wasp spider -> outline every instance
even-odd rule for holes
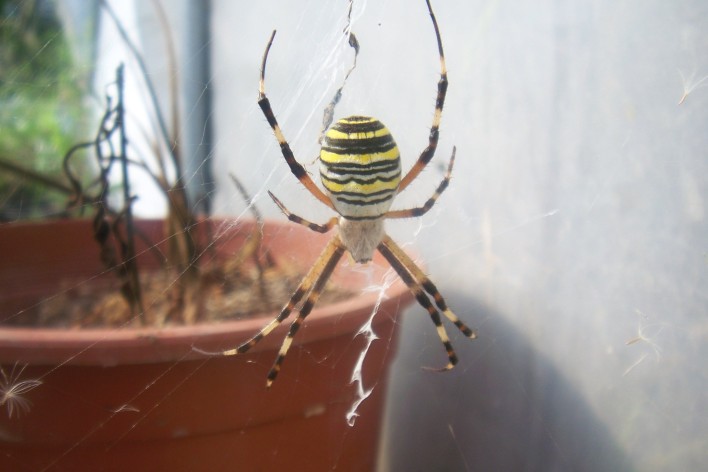
[[[441,320],[440,311],[467,337],[473,338],[477,335],[453,313],[434,284],[415,263],[384,231],[384,220],[422,216],[429,210],[448,185],[455,157],[454,147],[446,174],[434,193],[422,206],[404,210],[390,210],[394,197],[410,185],[433,157],[438,143],[440,121],[448,83],[444,56],[438,25],[429,0],[426,0],[437,41],[441,69],[433,120],[429,135],[429,142],[410,171],[401,178],[401,167],[398,147],[388,129],[377,119],[365,116],[352,116],[339,120],[326,132],[320,154],[320,175],[325,191],[320,190],[294,155],[279,126],[265,92],[265,65],[276,31],[271,35],[262,60],[258,103],[278,141],[283,155],[291,171],[313,196],[339,214],[322,225],[310,222],[292,213],[269,191],[270,196],[290,221],[303,225],[316,232],[325,233],[337,226],[337,231],[278,316],[247,341],[234,349],[223,351],[222,356],[244,353],[270,333],[288,317],[299,302],[306,297],[282,344],[277,357],[267,377],[267,386],[271,386],[277,376],[294,337],[304,320],[311,311],[326,283],[343,254],[348,251],[357,263],[365,263],[371,260],[374,250],[378,250],[407,285],[418,301],[428,312],[447,351],[448,364],[440,370],[450,370],[457,362],[457,357]],[[431,296],[437,308],[431,302],[426,292]]]

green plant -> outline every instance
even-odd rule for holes
[[[5,163],[4,168],[20,165],[29,172],[51,177],[61,184],[62,162],[58,157],[81,137],[86,126],[84,100],[85,88],[74,67],[71,53],[60,23],[46,2],[13,0],[0,0],[0,131],[0,159]],[[40,217],[61,211],[65,197],[53,190],[59,190],[27,175],[17,180],[17,174],[0,173],[0,219],[9,220]]]

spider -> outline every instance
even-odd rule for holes
[[[439,138],[439,126],[448,84],[443,48],[438,25],[429,0],[425,0],[436,35],[440,65],[440,76],[432,125],[430,129],[428,146],[423,150],[414,166],[401,179],[401,167],[398,147],[388,129],[376,118],[364,116],[349,116],[338,121],[326,131],[319,158],[321,179],[324,193],[313,181],[302,165],[297,161],[280,128],[265,92],[265,71],[267,59],[276,31],[272,33],[262,59],[258,103],[280,145],[283,156],[293,174],[315,198],[339,214],[324,224],[312,223],[292,213],[269,191],[269,195],[289,220],[320,233],[325,233],[336,227],[337,231],[326,246],[281,312],[255,335],[237,347],[220,353],[227,356],[245,353],[284,321],[303,298],[307,295],[281,346],[275,361],[267,376],[267,387],[271,386],[278,374],[296,333],[316,303],[322,290],[343,254],[348,251],[357,263],[369,263],[375,250],[379,251],[406,284],[417,300],[427,311],[436,327],[437,333],[447,352],[448,364],[439,371],[450,370],[458,360],[441,320],[440,311],[467,337],[475,339],[476,333],[462,322],[448,307],[444,299],[434,284],[415,263],[384,231],[384,220],[421,216],[430,210],[449,183],[456,153],[453,149],[446,173],[433,194],[422,206],[403,210],[390,210],[394,197],[410,185],[434,156]],[[431,302],[426,292],[431,296],[437,308]]]

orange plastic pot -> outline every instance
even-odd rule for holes
[[[77,330],[0,328],[0,362],[6,374],[26,365],[18,381],[38,379],[43,383],[22,396],[31,403],[29,410],[9,417],[7,407],[0,410],[0,470],[132,471],[143,470],[372,470],[375,464],[389,366],[396,350],[399,312],[412,299],[404,285],[396,280],[381,300],[377,291],[364,291],[351,299],[316,308],[303,325],[272,389],[265,388],[265,378],[287,329],[286,322],[245,355],[212,358],[198,353],[192,347],[214,351],[234,347],[258,331],[274,313],[247,320],[181,327]],[[60,221],[37,224],[8,224],[0,226],[0,317],[4,320],[62,290],[70,282],[109,277],[100,264],[89,221]],[[264,249],[307,270],[328,238],[293,225],[267,224],[264,234]],[[351,427],[345,417],[358,399],[357,385],[351,382],[352,372],[368,341],[357,333],[376,309],[372,327],[377,337],[366,353],[362,371],[364,388],[372,391],[357,409],[358,417]],[[355,290],[381,284],[387,265],[376,258],[370,269],[337,268],[334,281]],[[218,235],[215,253],[218,257],[236,252],[250,233],[251,226],[239,223],[227,228],[222,224],[202,223]],[[162,222],[146,221],[139,224],[153,241],[162,241]],[[151,258],[144,254],[139,257],[141,265]],[[4,394],[10,386],[3,383]]]

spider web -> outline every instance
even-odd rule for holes
[[[359,428],[365,403],[380,385],[366,383],[362,365],[372,345],[389,345],[398,352],[389,383],[378,469],[388,470],[696,470],[706,463],[708,380],[699,360],[706,358],[707,255],[705,130],[708,91],[705,85],[708,12],[701,2],[592,2],[434,2],[451,77],[438,151],[428,168],[394,203],[394,209],[420,205],[439,181],[453,145],[458,148],[451,186],[425,218],[388,223],[387,232],[423,266],[457,315],[480,332],[473,342],[448,329],[461,363],[449,373],[432,373],[420,368],[444,362],[445,354],[425,310],[414,304],[403,314],[399,347],[370,329],[379,305],[348,345],[359,353],[358,363],[346,366],[329,356],[294,345],[283,368],[294,377],[305,359],[348,371],[357,397],[340,421]],[[309,0],[305,2],[212,2],[212,39],[202,46],[212,52],[213,133],[209,157],[215,184],[202,182],[201,167],[189,169],[186,182],[211,199],[212,214],[239,220],[252,218],[248,206],[229,178],[231,172],[245,184],[253,204],[268,218],[285,220],[266,192],[273,191],[293,212],[315,222],[325,222],[332,212],[314,200],[291,174],[256,103],[259,66],[265,42],[274,27],[278,31],[268,64],[267,91],[279,121],[299,161],[314,177],[323,112],[351,69],[353,52],[343,31],[349,24],[361,46],[356,68],[347,79],[333,118],[354,114],[375,115],[392,130],[406,171],[427,143],[438,71],[434,39],[424,3],[396,0],[351,3]],[[164,56],[164,33],[153,5],[136,2],[111,2],[129,34],[145,55],[166,117],[177,108],[186,122],[197,115],[196,109],[169,100],[167,83],[198,63],[196,57],[180,57],[179,71],[171,70]],[[92,72],[98,103],[109,89],[117,63],[126,62],[132,151],[149,156],[157,134],[149,98],[134,60],[113,30],[95,55],[102,65]],[[41,378],[29,377],[21,364],[4,363],[0,382],[0,428],[32,416],[35,395],[56,370],[66,369],[74,355]],[[172,396],[212,362],[208,358],[174,379],[177,363],[145,380],[145,389],[128,398],[62,455],[70,454],[110,422],[127,415],[136,429],[168,398],[155,398],[150,407],[139,409],[136,400],[162,381],[173,382]],[[147,175],[134,172],[135,212],[141,216],[162,216],[166,204]],[[176,45],[189,26],[183,5],[161,3]],[[366,287],[383,302],[392,274]],[[288,437],[273,437],[273,456],[285,451]],[[27,59],[28,68],[48,46],[41,43]],[[332,405],[314,405],[309,414],[316,415]],[[103,35],[112,24],[102,15]],[[80,76],[94,69],[84,63]],[[88,396],[67,401],[91,402]]]

